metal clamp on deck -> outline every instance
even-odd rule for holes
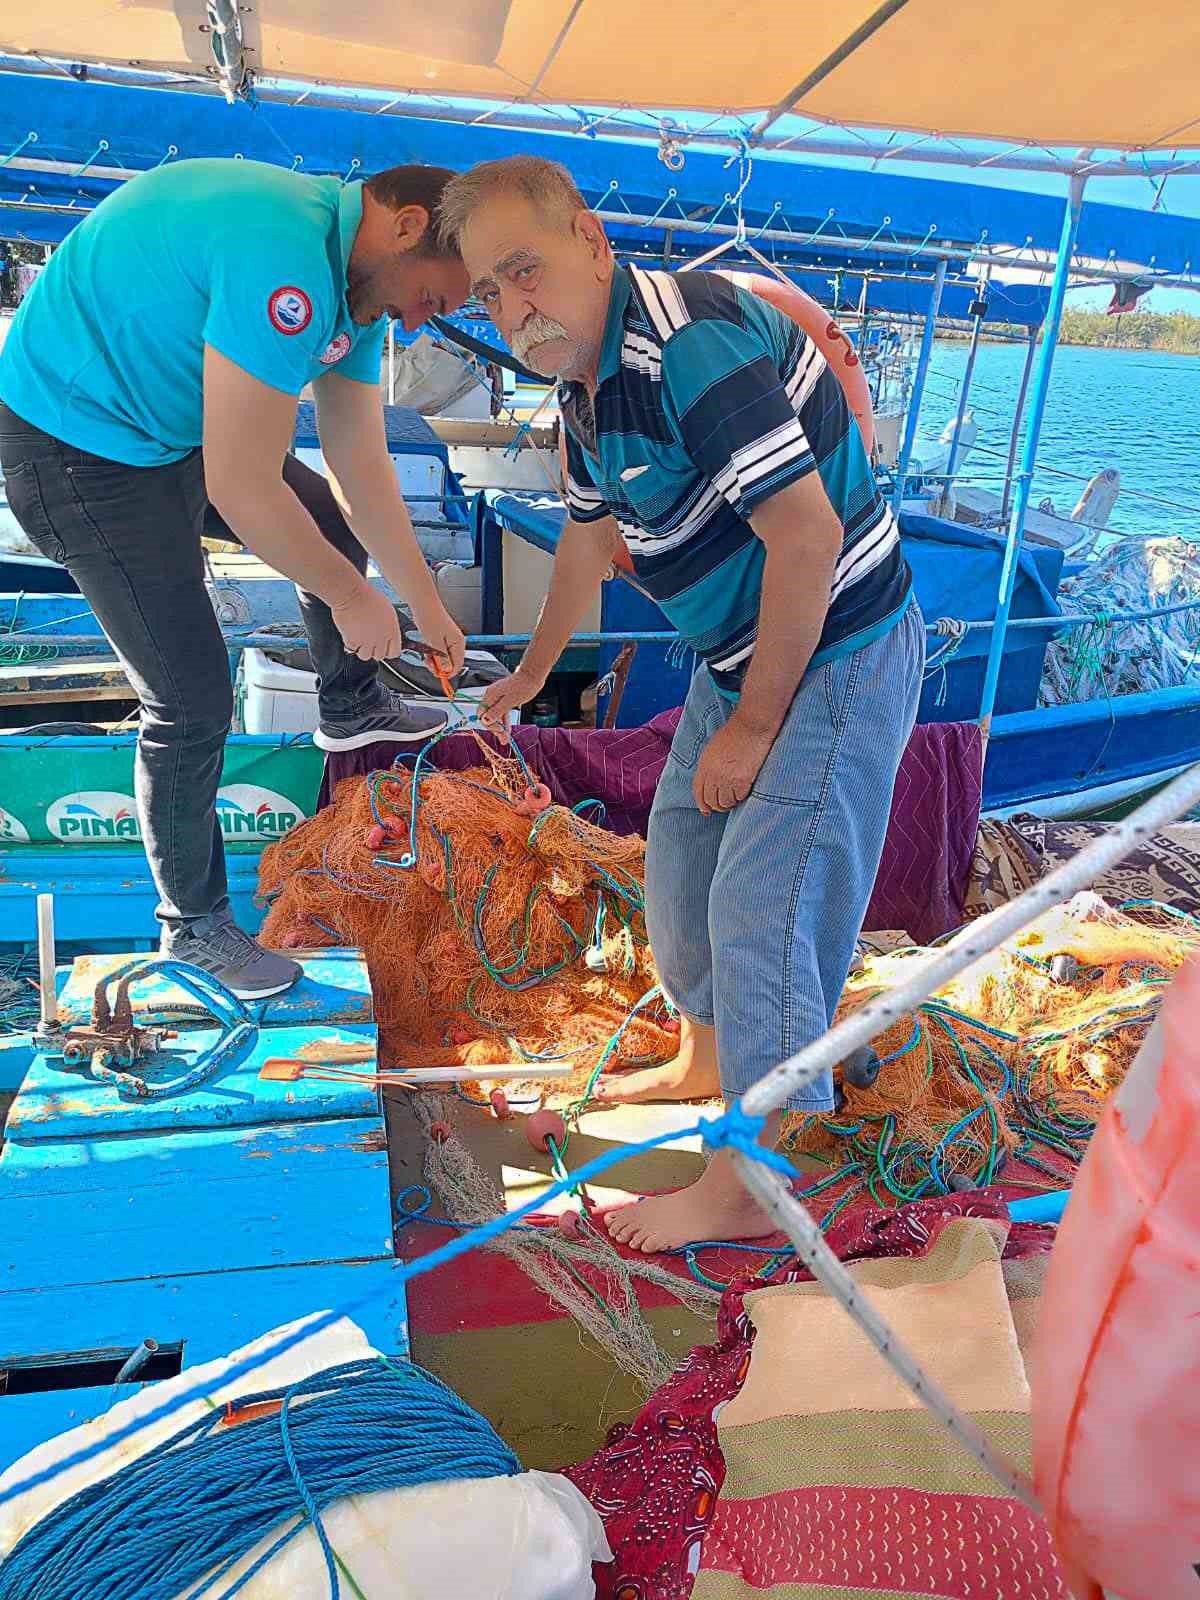
[[[147,1100],[177,1094],[208,1080],[257,1033],[257,1024],[242,1001],[205,970],[168,958],[137,959],[100,979],[96,986],[90,1023],[40,1030],[37,1043],[47,1055],[60,1056],[65,1067],[114,1084],[122,1095]],[[127,1069],[159,1053],[164,1043],[178,1036],[176,1030],[158,1025],[148,1026],[136,1021],[129,992],[133,983],[155,975],[165,977],[190,994],[219,1027],[220,1035],[183,1075],[166,1082],[152,1083]],[[115,985],[115,997],[110,1001],[110,985]]]

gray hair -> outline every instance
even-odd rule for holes
[[[482,163],[455,177],[446,187],[439,208],[439,234],[443,247],[457,252],[462,233],[473,214],[486,199],[501,193],[522,196],[548,221],[566,228],[577,213],[588,208],[568,169],[560,163],[534,156],[515,156]]]

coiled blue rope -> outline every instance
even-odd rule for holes
[[[226,1410],[214,1410],[105,1479],[75,1494],[29,1530],[0,1565],[0,1600],[171,1600],[180,1595],[230,1600],[305,1527],[311,1524],[324,1554],[331,1597],[340,1600],[339,1561],[322,1526],[321,1510],[347,1496],[453,1479],[512,1476],[523,1468],[487,1421],[432,1375],[412,1365],[371,1358],[333,1367],[286,1388],[240,1397],[228,1426]],[[226,1578],[249,1551],[277,1530],[279,1535],[249,1568],[226,1587]]]

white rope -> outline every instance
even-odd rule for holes
[[[1051,907],[1086,888],[1135,844],[1190,809],[1200,798],[1200,764],[1190,770],[1103,837],[1013,901],[963,930],[952,942],[914,966],[911,977],[877,999],[865,1003],[818,1040],[781,1065],[742,1096],[740,1109],[751,1116],[767,1113],[926,999]],[[983,1432],[929,1376],[856,1284],[822,1237],[821,1232],[785,1177],[735,1150],[733,1158],[742,1181],[791,1239],[803,1264],[834,1298],[906,1386],[955,1438],[1010,1494],[1035,1511],[1039,1510],[1032,1482],[993,1447]]]
[[[1071,898],[1124,857],[1137,842],[1152,835],[1200,802],[1200,767],[1191,768],[1091,845],[1012,901],[963,929],[953,940],[915,965],[906,981],[860,1007],[818,1039],[769,1072],[741,1097],[741,1109],[750,1116],[774,1112],[805,1087],[965,971],[1048,909]]]

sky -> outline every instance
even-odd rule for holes
[[[1006,172],[990,168],[898,162],[887,162],[888,172],[920,178],[935,176],[953,181],[1066,197],[1067,181],[1064,175]],[[1107,204],[1122,205],[1144,210],[1152,206],[1161,180],[1135,177],[1100,177],[1090,180],[1084,196]],[[1200,218],[1200,176],[1182,175],[1168,179],[1158,208],[1176,216]],[[1181,311],[1200,316],[1200,293],[1166,288],[1152,291],[1140,301],[1140,308],[1165,313]],[[1106,285],[1071,287],[1067,304],[1078,309],[1104,309],[1111,299],[1112,289]],[[810,156],[812,164],[831,164],[846,167],[866,167],[868,162]]]

